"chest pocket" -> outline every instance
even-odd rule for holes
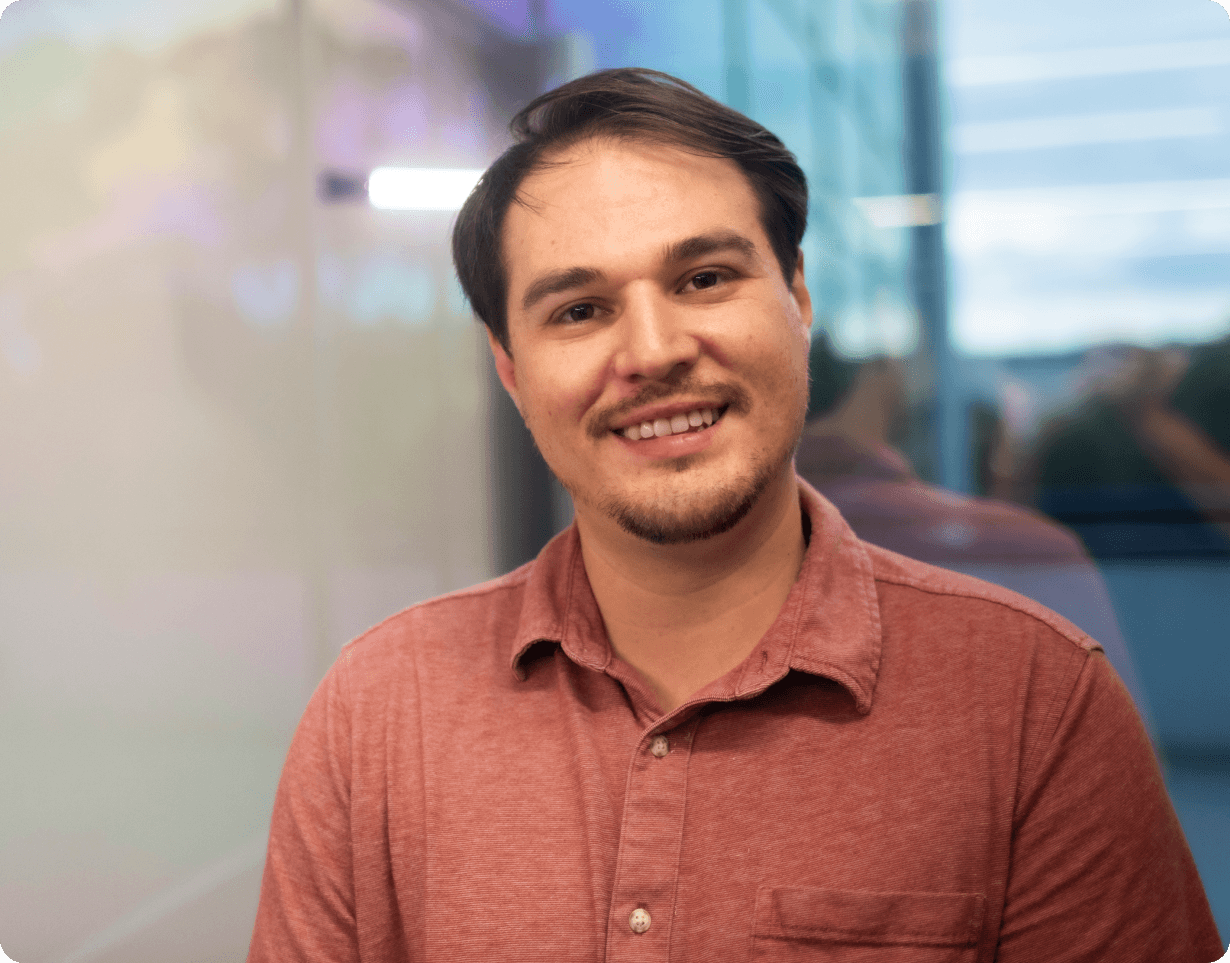
[[[811,888],[761,886],[756,900],[751,959],[795,963],[822,961],[846,963],[973,963],[983,920],[986,899],[980,894],[903,892],[885,893]]]

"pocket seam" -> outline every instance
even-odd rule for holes
[[[977,893],[881,892],[829,889],[812,887],[760,886],[757,893],[753,937],[781,940],[807,939],[856,945],[904,945],[965,947],[976,945],[982,927],[985,910],[985,896]],[[871,921],[881,932],[870,932],[857,926],[843,925],[844,920],[818,921],[814,917],[828,908],[834,913],[858,913],[860,899],[866,904],[862,912],[883,911],[872,904],[887,902],[929,904],[942,913],[936,921],[943,931],[923,932],[907,929],[884,932],[882,918]],[[807,921],[782,919],[782,898],[791,895],[804,898],[811,919]]]

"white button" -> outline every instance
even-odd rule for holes
[[[629,920],[629,924],[634,933],[641,934],[645,933],[651,927],[651,918],[649,913],[643,908],[638,908],[631,913]]]
[[[651,753],[656,757],[661,758],[666,756],[670,750],[668,738],[663,735],[658,735],[651,741],[650,748]]]

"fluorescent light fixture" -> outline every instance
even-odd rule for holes
[[[1189,245],[1206,244],[1209,250],[1230,250],[1225,245],[1230,239],[1230,178],[995,190],[958,191],[949,198],[947,239],[958,258],[975,258],[1012,252],[1014,256],[1078,257],[1087,263],[1099,259],[1140,256],[1162,225],[1157,216],[1174,212],[1182,214],[1182,229]]]
[[[1019,286],[1008,286],[973,296],[958,292],[953,311],[953,345],[960,352],[971,355],[1001,355],[1011,353],[1045,353],[1081,350],[1100,343],[1122,341],[1157,348],[1176,341],[1197,344],[1225,336],[1225,307],[1230,296],[1230,287],[1179,292],[1116,285],[1100,289],[1088,285],[1080,294],[1037,293],[1027,289],[1037,280],[1028,274],[1019,278]]]
[[[875,228],[896,228],[938,225],[943,219],[941,199],[938,194],[919,194],[861,197],[852,198],[853,202]]]
[[[385,210],[456,210],[460,208],[484,172],[480,169],[458,169],[381,167],[372,171],[368,180],[368,198],[373,207]]]
[[[1222,39],[1043,52],[1022,55],[980,56],[955,59],[947,67],[948,82],[957,88],[1014,83],[1029,83],[1086,77],[1119,75],[1168,70],[1179,70],[1230,65],[1230,43]]]
[[[1083,145],[1208,136],[1219,134],[1222,128],[1217,112],[1212,108],[1196,107],[1162,110],[1136,111],[1048,117],[984,123],[970,123],[957,126],[953,132],[954,150],[961,155],[1034,150]]]
[[[1125,215],[1183,211],[1200,211],[1230,208],[1230,178],[1200,180],[1143,182],[997,190],[971,190],[954,193],[951,198],[955,221],[971,216],[1003,223],[1042,210],[1061,216],[1080,217]]]

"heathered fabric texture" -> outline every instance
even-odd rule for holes
[[[744,663],[665,717],[633,670],[612,656],[572,528],[553,540],[536,561],[499,580],[411,608],[351,642],[312,698],[293,742],[279,787],[250,961],[672,961],[821,960],[845,963],[1071,963],[1208,963],[1222,954],[1212,917],[1149,744],[1129,697],[1097,645],[1064,619],[1008,591],[860,543],[830,504],[801,484],[812,533],[802,570],[776,622]],[[636,909],[648,911],[651,925],[638,935],[629,923]],[[663,757],[650,749],[659,733],[670,741]]]

